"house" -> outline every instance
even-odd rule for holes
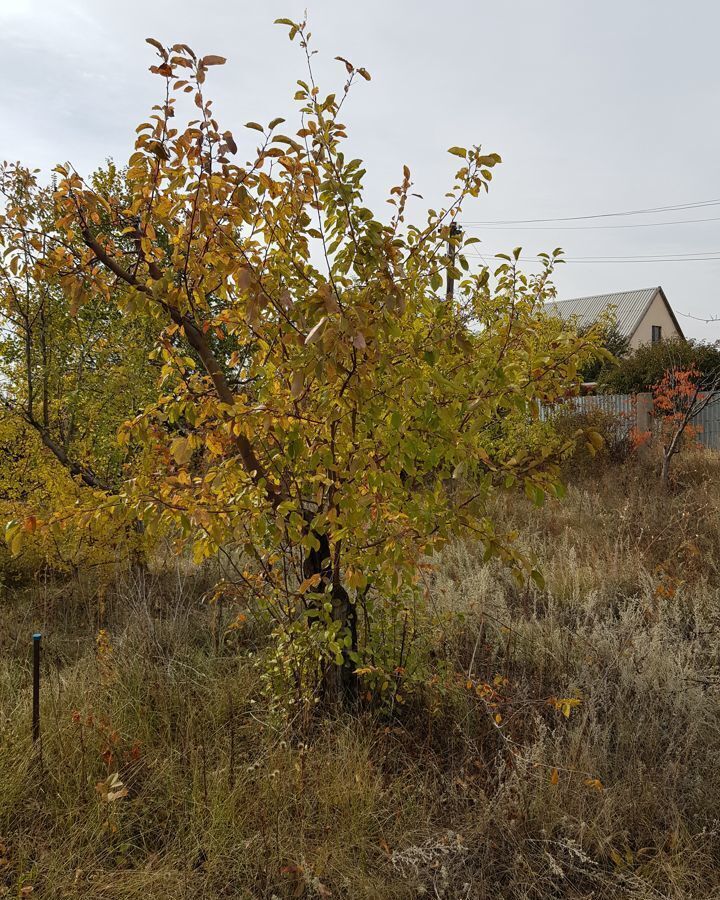
[[[564,320],[575,318],[581,326],[591,325],[609,310],[613,314],[618,331],[629,340],[630,349],[635,349],[644,344],[675,338],[684,339],[684,334],[661,286],[637,290],[572,299],[552,301],[548,304]]]

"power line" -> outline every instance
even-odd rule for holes
[[[608,263],[615,264],[652,263],[652,264],[680,262],[697,262],[720,261],[720,256],[713,257],[685,258],[647,258],[633,259],[611,258],[598,258],[594,259],[570,258],[564,260],[571,264],[604,264]],[[533,258],[520,258],[526,262],[532,262]]]
[[[564,263],[595,264],[614,263],[626,264],[643,263],[687,262],[720,261],[720,251],[714,251],[716,255],[706,254],[673,255],[617,256],[577,257],[561,257],[560,260]],[[543,262],[537,257],[520,256],[517,261],[534,263]],[[480,254],[470,253],[478,258],[482,258]],[[505,261],[501,259],[496,259],[498,264]]]
[[[469,222],[464,224],[481,225],[507,225],[528,224],[583,220],[603,218],[608,218],[649,214],[658,212],[673,211],[719,205],[720,199],[709,200],[662,206],[657,207],[606,213],[546,218],[493,220]]]
[[[623,260],[654,259],[682,258],[695,257],[699,258],[720,256],[720,249],[705,251],[669,252],[657,254],[652,254],[648,253],[628,255],[622,254],[583,255],[572,257],[562,257],[560,258],[596,260],[623,259]],[[492,251],[486,248],[488,253],[492,252],[495,256],[501,253],[507,253],[507,250],[498,250]],[[479,248],[475,250],[479,253]]]
[[[687,220],[673,220],[665,222],[638,223],[615,225],[540,225],[504,224],[480,223],[464,223],[465,227],[472,229],[536,231],[583,230],[631,229],[653,227],[661,227],[708,222],[720,221],[720,216]]]

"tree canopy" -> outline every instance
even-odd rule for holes
[[[217,120],[205,83],[211,68],[226,61],[215,55],[199,57],[184,43],[166,47],[152,38],[162,98],[142,125],[122,179],[86,180],[69,166],[58,166],[49,227],[27,212],[26,201],[7,206],[1,221],[6,285],[30,278],[34,303],[51,291],[62,309],[57,338],[80,354],[80,329],[111,320],[116,338],[143,353],[146,345],[130,335],[152,334],[150,361],[116,357],[95,342],[92,367],[81,367],[76,388],[128,409],[127,397],[113,379],[125,378],[123,366],[159,373],[157,386],[119,429],[126,455],[123,477],[109,485],[86,477],[87,458],[78,452],[81,469],[71,472],[89,488],[74,510],[75,521],[101,523],[118,514],[141,521],[145,541],[168,535],[198,563],[219,553],[232,560],[235,591],[266,610],[275,623],[275,654],[268,677],[280,694],[312,699],[321,689],[336,697],[354,695],[360,676],[382,693],[406,667],[410,608],[420,593],[422,560],[457,533],[476,537],[487,557],[497,556],[521,572],[542,578],[508,535],[498,534],[485,509],[491,491],[520,489],[539,504],[547,492],[560,494],[557,463],[573,441],[530,447],[516,437],[537,417],[538,406],[579,389],[581,369],[599,353],[597,328],[582,335],[543,312],[559,251],[541,255],[542,272],[529,276],[518,269],[519,250],[498,257],[495,268],[472,272],[463,249],[472,242],[453,230],[465,203],[487,189],[500,157],[479,147],[449,149],[459,167],[440,208],[410,216],[414,185],[407,165],[389,195],[390,216],[378,217],[363,203],[363,163],[345,153],[347,130],[341,118],[350,89],[370,73],[339,57],[346,78],[339,92],[323,95],[315,82],[306,23],[280,20],[304,51],[308,75],[297,83],[299,128],[282,130],[283,119],[245,125],[258,142],[248,162],[240,162],[237,138]],[[14,401],[33,415],[40,400],[19,396]],[[457,282],[453,297],[443,291],[447,273]],[[13,342],[23,337],[23,321],[12,325]]]

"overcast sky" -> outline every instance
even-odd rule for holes
[[[561,298],[662,285],[675,311],[702,317],[720,315],[720,75],[717,44],[720,27],[720,5],[714,0],[455,0],[451,3],[434,0],[210,0],[125,0],[120,4],[89,0],[0,0],[0,56],[5,74],[0,99],[0,156],[49,170],[57,162],[69,160],[85,173],[111,156],[119,162],[127,158],[136,128],[158,97],[159,80],[146,70],[156,60],[144,37],[190,44],[197,52],[226,55],[229,64],[212,70],[208,88],[221,124],[239,136],[244,122],[291,114],[295,79],[305,76],[299,49],[273,21],[277,16],[301,17],[307,8],[318,56],[317,75],[328,92],[341,84],[344,70],[332,57],[342,55],[372,72],[372,82],[359,85],[345,111],[353,153],[368,163],[367,200],[377,209],[407,163],[427,206],[440,205],[457,161],[445,153],[450,145],[478,143],[504,157],[489,194],[465,210],[466,227],[482,239],[484,255],[522,244],[528,255],[562,245],[568,258],[673,256],[681,261],[568,262],[555,277]],[[712,200],[719,205],[636,216],[496,228],[472,226],[470,222],[584,216]],[[687,335],[720,340],[720,326],[678,316]],[[716,260],[687,260],[696,253],[714,253]]]

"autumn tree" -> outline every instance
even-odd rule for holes
[[[155,395],[153,376],[145,363],[154,343],[154,334],[143,319],[124,316],[117,305],[85,294],[83,279],[67,280],[63,270],[49,270],[44,261],[49,249],[62,243],[63,235],[54,228],[56,209],[52,189],[39,186],[36,174],[17,163],[0,166],[0,197],[4,211],[0,226],[6,248],[0,263],[0,415],[14,419],[32,431],[61,466],[88,487],[109,490],[121,475],[124,456],[115,438],[119,425]],[[123,178],[112,165],[94,174],[91,180],[94,191],[122,196]]]
[[[653,408],[662,449],[661,482],[664,487],[668,485],[672,460],[681,450],[684,444],[697,435],[698,426],[695,420],[709,406],[720,401],[720,372],[702,374],[698,369],[693,366],[686,368],[676,365],[667,370],[660,381],[653,388]]]
[[[162,85],[161,99],[139,132],[127,170],[125,196],[102,192],[69,167],[58,167],[56,239],[43,254],[44,272],[78,303],[116,308],[130,323],[143,316],[154,323],[160,377],[159,398],[126,423],[120,441],[137,449],[138,464],[115,500],[84,507],[88,521],[110,515],[113,505],[134,510],[150,539],[159,532],[173,534],[198,563],[220,552],[236,571],[232,590],[265,610],[274,622],[274,655],[266,670],[277,694],[303,702],[354,697],[361,677],[382,696],[404,676],[418,586],[418,563],[457,533],[474,536],[488,559],[495,555],[521,572],[541,576],[487,515],[487,499],[496,489],[523,490],[536,502],[559,490],[557,461],[572,441],[531,449],[503,437],[536,418],[538,405],[578,389],[579,371],[597,352],[595,331],[582,336],[543,312],[557,255],[543,255],[540,275],[519,272],[519,251],[498,258],[495,270],[471,271],[463,248],[470,243],[453,229],[466,201],[486,191],[500,157],[476,147],[450,149],[460,166],[443,204],[423,217],[410,213],[414,185],[408,167],[390,194],[390,216],[379,218],[363,203],[363,164],[346,153],[345,102],[355,82],[371,80],[368,71],[340,58],[347,75],[340,92],[323,95],[314,80],[309,34],[305,23],[281,20],[306,57],[308,75],[297,83],[299,128],[280,132],[283,119],[245,125],[258,142],[248,161],[240,162],[240,138],[220,124],[204,86],[210,69],[226,61],[218,56],[199,57],[184,43],[167,48],[150,38],[159,60],[151,69]],[[454,296],[446,299],[443,279],[448,271],[457,284]]]

